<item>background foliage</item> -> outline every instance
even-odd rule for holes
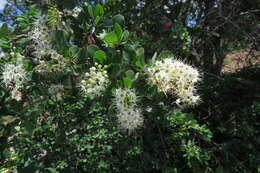
[[[2,172],[140,172],[160,172],[164,173],[191,172],[246,172],[260,172],[259,130],[260,102],[259,64],[231,74],[220,74],[227,53],[232,50],[245,49],[249,50],[248,61],[258,58],[249,53],[259,48],[259,32],[260,4],[257,0],[247,1],[218,1],[214,0],[206,1],[197,0],[177,1],[168,0],[164,1],[153,0],[123,1],[118,0],[98,1],[78,1],[65,0],[53,1],[10,1],[0,16],[3,23],[0,29],[0,47],[8,55],[0,58],[1,64],[16,61],[18,53],[24,55],[23,66],[29,71],[35,68],[32,42],[28,37],[29,32],[33,29],[36,16],[42,13],[48,16],[49,26],[53,27],[52,39],[56,45],[55,50],[67,60],[69,66],[60,72],[39,74],[32,71],[30,84],[24,91],[23,99],[19,101],[13,100],[4,86],[0,85],[0,136],[1,144],[0,167]],[[198,88],[203,102],[198,106],[181,110],[172,104],[172,99],[159,94],[145,83],[146,76],[142,74],[145,66],[150,63],[156,51],[158,60],[171,55],[195,65],[203,71],[203,80]],[[113,107],[107,104],[112,97],[111,92],[107,92],[104,98],[91,99],[81,94],[76,86],[81,74],[95,62],[108,65],[113,84],[109,90],[119,87],[135,87],[142,100],[143,113],[145,118],[144,127],[130,134],[121,131],[118,126]],[[59,101],[48,92],[50,84],[62,84],[66,86],[63,100]],[[65,14],[64,10],[71,10],[79,6],[82,10],[77,17]],[[64,12],[60,18],[55,10]],[[58,62],[48,61],[50,67]],[[66,25],[62,25],[60,20],[66,21]],[[100,37],[105,30],[105,38]],[[15,52],[15,56],[10,56],[11,52]]]

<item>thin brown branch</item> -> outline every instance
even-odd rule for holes
[[[13,43],[15,43],[17,40],[28,37],[28,35],[26,34],[20,34],[22,35],[18,35],[12,38],[11,41]]]

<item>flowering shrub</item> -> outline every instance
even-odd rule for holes
[[[60,9],[55,6],[50,6],[46,14],[38,12],[33,8],[21,16],[18,15],[14,31],[7,29],[9,33],[4,38],[6,44],[1,46],[6,58],[0,58],[2,67],[1,76],[1,110],[5,115],[6,123],[3,124],[5,136],[4,149],[7,154],[3,157],[2,170],[38,172],[150,172],[154,171],[173,172],[189,170],[204,170],[210,157],[209,152],[200,147],[201,143],[207,144],[211,137],[210,131],[204,126],[200,126],[193,117],[180,111],[186,106],[197,104],[200,99],[196,90],[196,85],[200,80],[200,75],[197,69],[185,63],[167,56],[160,60],[155,59],[154,65],[144,54],[144,49],[131,37],[131,33],[124,29],[124,18],[121,14],[113,17],[106,16],[101,5],[92,6],[86,5],[65,9]],[[17,155],[16,159],[10,159],[10,146]],[[29,20],[25,26],[23,20]],[[14,36],[18,38],[12,42]],[[136,164],[136,159],[141,162]]]
[[[175,101],[179,105],[183,104],[184,105],[192,105],[197,104],[199,100],[199,96],[193,95],[196,91],[195,84],[200,80],[200,76],[198,70],[178,60],[174,60],[173,58],[167,58],[163,60],[155,62],[155,63],[154,67],[151,67],[147,69],[149,77],[149,80],[152,85],[156,85],[158,87],[158,91],[162,92],[166,94],[174,94],[179,98]]]

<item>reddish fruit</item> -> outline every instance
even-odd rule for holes
[[[162,24],[167,28],[171,27],[173,23],[172,22],[172,21],[168,19],[169,20],[167,20]]]

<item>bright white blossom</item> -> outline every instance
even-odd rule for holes
[[[0,59],[7,57],[6,56],[6,54],[4,52],[0,51]]]
[[[177,104],[181,106],[185,106],[194,105],[198,103],[200,99],[200,97],[196,95],[196,89],[195,85],[201,80],[200,75],[197,69],[190,66],[179,60],[174,60],[174,59],[170,57],[159,61],[156,61],[154,66],[150,67],[147,69],[148,77],[148,82],[152,85],[158,86],[157,87],[159,92],[162,92],[167,95],[168,94],[173,94],[177,96],[176,104]]]
[[[28,76],[26,71],[21,64],[16,65],[7,63],[4,65],[4,69],[2,73],[1,80],[2,78],[2,83],[8,88],[18,88],[16,89],[22,88],[24,83],[28,81]]]
[[[51,95],[52,99],[59,101],[61,101],[63,99],[64,95],[65,88],[64,85],[59,84],[57,85],[53,85],[55,84],[51,85],[49,89],[48,90],[49,94]]]
[[[133,89],[126,89],[118,88],[120,89],[116,89],[114,93],[114,98],[113,103],[116,107],[118,114],[117,112],[117,117],[119,124],[119,126],[123,129],[127,130],[130,132],[131,132],[136,129],[141,127],[143,125],[144,119],[143,121],[143,116],[139,108],[137,108],[138,97]]]
[[[134,90],[130,89],[126,89],[118,88],[120,89],[116,89],[114,93],[114,101],[113,99],[114,104],[116,107],[118,111],[123,111],[130,108],[137,106],[138,97],[137,96]]]
[[[81,80],[79,84],[79,88],[80,87],[82,92],[92,97],[100,96],[106,89],[107,88],[109,84],[109,80],[108,73],[106,69],[106,66],[103,66],[99,64],[95,63],[95,66],[94,66],[89,69],[90,71],[85,73]]]
[[[27,71],[23,68],[23,62],[24,56],[18,53],[11,52],[10,55],[13,59],[16,59],[16,64],[7,63],[5,64],[3,69],[2,74],[0,77],[2,83],[6,88],[11,89],[10,94],[11,98],[17,100],[17,101],[21,101],[22,99],[23,94],[22,94],[21,90],[26,82],[29,80]]]
[[[34,47],[35,49],[33,53],[37,58],[42,59],[48,54],[52,51],[51,34],[51,32],[49,28],[45,25],[44,21],[46,20],[45,17],[39,17],[34,23],[34,27],[32,31],[29,34],[29,38],[33,40],[35,44]]]
[[[11,98],[16,100],[17,101],[21,101],[22,99],[22,94],[21,90],[20,92],[18,88],[14,88],[11,92]]]
[[[131,132],[138,128],[142,127],[144,120],[140,110],[139,109],[129,108],[124,110],[119,111],[119,113],[117,115],[118,120],[119,124],[122,129],[129,130],[129,132]]]
[[[54,49],[53,50],[53,46],[51,38],[51,34],[52,30],[46,25],[46,18],[47,17],[44,16],[40,17],[34,22],[34,26],[33,30],[29,33],[29,37],[34,43],[34,50],[33,54],[35,55],[37,59],[35,60],[38,64],[35,70],[38,72],[50,72],[63,71],[66,66],[65,58],[61,55]],[[50,57],[51,65],[48,65],[47,60],[44,58],[49,57]]]
[[[45,24],[46,18],[45,20],[45,16],[41,16],[43,17],[39,17],[34,23],[34,27],[33,29],[29,34],[29,38],[34,41],[35,45],[34,46],[35,49],[34,54],[36,56],[40,59],[43,59],[46,55],[50,55],[51,59],[53,59],[58,60],[63,58],[63,56],[57,53],[57,51],[53,49],[52,39],[51,38],[51,34],[52,30]]]
[[[64,10],[64,12],[66,15],[70,15],[76,18],[77,18],[80,13],[81,13],[82,9],[80,7],[76,7],[72,10],[66,10],[68,9]]]

